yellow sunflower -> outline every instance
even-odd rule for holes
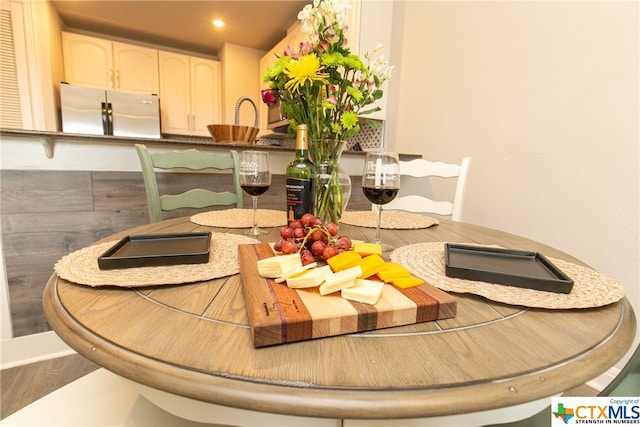
[[[308,81],[312,83],[314,82],[318,82],[322,84],[327,84],[329,75],[323,72],[323,68],[321,67],[319,58],[313,54],[309,54],[303,56],[297,60],[288,62],[285,72],[289,79],[285,84],[285,89],[296,91]]]

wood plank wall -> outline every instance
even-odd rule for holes
[[[6,274],[8,282],[14,337],[32,334],[50,330],[43,313],[41,300],[45,285],[52,272],[52,268],[56,261],[68,253],[80,249],[116,232],[144,224],[148,222],[145,193],[142,174],[137,172],[48,171],[1,170],[0,175],[0,214]],[[192,187],[212,187],[220,191],[233,190],[230,175],[216,174],[165,173],[159,174],[158,183],[161,192],[174,194]],[[258,207],[268,209],[284,209],[285,194],[284,177],[276,174],[272,179],[272,185],[269,191],[259,198]],[[360,177],[352,177],[353,187],[349,210],[370,209],[370,204],[362,195]],[[198,211],[187,209],[164,213],[165,219],[188,215]],[[251,198],[245,194],[244,201],[245,208],[251,208]]]

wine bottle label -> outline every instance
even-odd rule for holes
[[[287,206],[288,221],[299,219],[306,213],[313,213],[313,181],[310,179],[305,179],[288,177],[286,180]]]

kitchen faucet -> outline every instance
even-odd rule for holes
[[[235,111],[235,125],[239,125],[239,113],[241,105],[244,101],[248,101],[253,107],[255,114],[255,123],[253,127],[258,128],[259,124],[257,123],[259,122],[258,117],[258,111],[256,106],[252,99],[250,97],[244,96],[239,99],[236,104]]]

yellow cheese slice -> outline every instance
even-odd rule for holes
[[[330,265],[333,272],[338,272],[352,267],[359,264],[362,260],[362,257],[358,254],[352,251],[345,251],[334,256],[328,259],[327,262]]]
[[[422,279],[409,275],[411,276],[397,278],[390,280],[390,283],[397,287],[405,289],[408,288],[421,285],[425,283]]]
[[[360,254],[363,257],[373,254],[382,255],[382,248],[381,244],[361,242],[355,242],[353,245],[353,251]]]
[[[363,258],[360,264],[361,268],[363,272],[359,278],[364,279],[369,278],[383,269],[385,265],[385,261],[377,254],[373,254],[367,256]]]
[[[410,277],[410,271],[400,264],[393,262],[387,262],[381,270],[376,273],[379,278],[386,282],[390,282],[391,280],[403,277]]]

